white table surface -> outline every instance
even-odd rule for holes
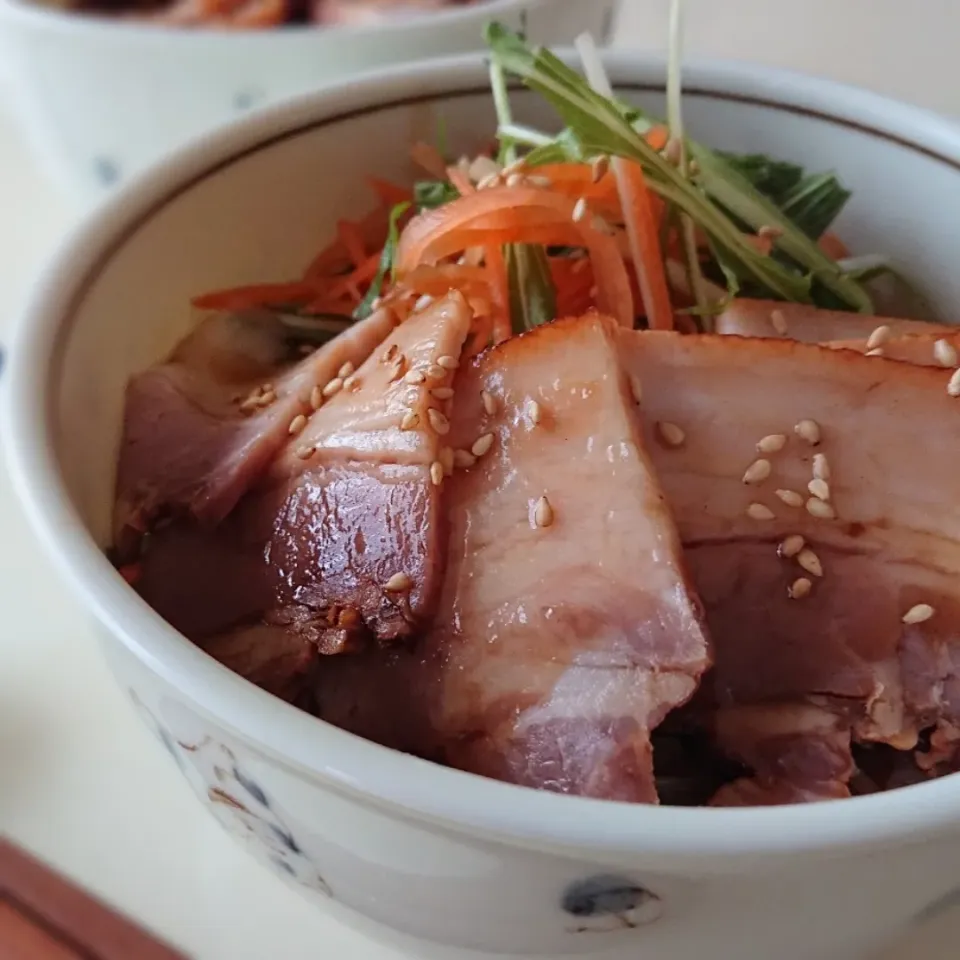
[[[252,862],[192,797],[163,751],[156,747],[110,679],[84,617],[39,552],[12,499],[6,475],[0,472],[0,604],[4,613],[0,647],[0,830],[198,960],[297,960],[320,957],[398,960],[427,955],[413,947],[407,953],[374,941],[318,911]],[[960,116],[960,85],[937,82],[950,77],[960,25],[960,4],[949,0],[691,0],[688,34],[690,52],[754,59],[839,78]],[[0,340],[38,265],[76,217],[69,203],[41,178],[0,101],[0,289],[5,306],[0,312]],[[877,960],[945,960],[956,955],[960,918],[959,911],[916,931]],[[657,48],[664,34],[666,0],[628,0],[617,42]]]

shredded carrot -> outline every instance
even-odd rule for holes
[[[443,179],[446,173],[446,164],[438,149],[434,146],[419,140],[410,150],[410,158],[433,177],[437,179]]]
[[[596,230],[588,222],[573,220],[575,201],[552,190],[521,186],[517,187],[494,187],[458,198],[438,209],[425,212],[411,220],[401,236],[396,258],[397,273],[401,278],[422,263],[435,264],[470,247],[483,246],[488,249],[510,243],[540,243],[546,245],[571,245],[585,248],[591,258],[597,286],[596,307],[626,326],[632,326],[634,321],[633,303],[627,271],[615,240]]]
[[[666,146],[669,140],[669,131],[667,127],[663,125],[657,125],[650,128],[644,138],[649,146],[656,151],[662,151]]]
[[[844,259],[850,256],[850,251],[840,238],[836,234],[831,232],[827,232],[820,237],[818,244],[821,250],[829,257],[834,260],[839,260]]]
[[[651,328],[668,330],[673,328],[673,313],[660,245],[658,224],[654,214],[642,169],[638,163],[620,158],[616,158],[612,161],[617,178],[624,209],[624,217],[633,260],[642,296],[644,310]]]
[[[214,291],[194,298],[191,303],[197,308],[215,310],[242,310],[274,305],[304,303],[318,293],[316,283],[311,281],[294,281],[286,283],[258,284]]]
[[[403,202],[411,202],[414,198],[410,190],[383,179],[371,176],[366,178],[366,182],[377,197],[382,207],[389,209]]]
[[[356,222],[341,219],[337,223],[338,238],[343,245],[355,267],[359,267],[367,258],[363,236],[359,226]]]
[[[467,173],[458,166],[449,166],[446,170],[447,178],[460,194],[464,196],[476,192],[475,186],[470,179]]]
[[[510,309],[509,287],[505,260],[501,244],[493,244],[485,248],[484,258],[490,280],[490,287],[493,303],[493,311],[490,334],[494,343],[500,343],[509,338],[512,332]]]

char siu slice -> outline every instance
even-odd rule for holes
[[[142,533],[160,512],[191,516],[209,524],[221,521],[261,476],[288,438],[288,426],[297,413],[308,412],[311,385],[328,382],[344,362],[361,363],[393,328],[389,314],[378,311],[298,362],[292,362],[283,326],[265,315],[216,315],[204,321],[191,336],[180,343],[169,359],[133,377],[127,387],[123,433],[118,466],[115,526],[118,542],[127,527]],[[255,387],[271,383],[272,402],[250,412],[240,406]]]

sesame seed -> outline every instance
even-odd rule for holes
[[[384,585],[384,589],[390,592],[404,592],[410,590],[413,584],[411,578],[405,572],[400,572],[391,576]]]
[[[498,172],[488,174],[480,179],[477,183],[477,189],[481,190],[493,187],[499,184],[500,180],[500,173]]]
[[[354,374],[349,376],[344,380],[343,387],[344,391],[354,391],[360,388],[361,382],[358,376]]]
[[[775,492],[776,496],[787,506],[798,508],[803,506],[804,502],[803,496],[797,492],[789,489],[777,489]]]
[[[539,425],[542,420],[542,409],[540,404],[534,400],[530,400],[527,404],[526,412],[528,417],[533,425]]]
[[[865,356],[870,357],[884,357],[884,351],[882,347],[877,348],[871,349],[866,351]]]
[[[485,390],[481,390],[481,398],[484,409],[488,415],[495,415],[497,411],[498,405],[495,397]]]
[[[668,446],[676,448],[682,446],[686,438],[685,432],[676,424],[669,422],[657,422],[656,428],[662,441]]]
[[[773,520],[775,516],[773,512],[766,506],[760,503],[754,502],[749,505],[746,512],[748,517],[754,520],[763,521]]]
[[[436,362],[442,367],[448,370],[455,370],[459,365],[458,360],[452,356],[448,355],[438,357]]]
[[[787,435],[779,434],[774,434],[763,437],[756,445],[757,451],[763,453],[776,453],[783,449],[787,442]]]
[[[426,379],[425,374],[419,370],[410,370],[403,378],[406,383],[413,385],[419,385],[424,383]]]
[[[682,155],[683,150],[681,140],[672,136],[667,142],[663,151],[664,156],[667,161],[675,165],[679,165]]]
[[[813,478],[820,479],[826,481],[830,479],[831,473],[828,460],[825,454],[821,453],[816,453],[813,458],[812,464]]]
[[[797,562],[805,571],[819,578],[823,576],[823,570],[821,562],[819,558],[815,552],[808,548],[801,550],[797,556]]]
[[[447,417],[438,410],[430,407],[427,411],[427,416],[431,426],[435,432],[441,435],[446,435],[449,431],[449,422]]]
[[[454,395],[454,390],[449,387],[435,387],[429,391],[431,396],[439,400],[444,400],[451,399]]]
[[[908,624],[916,624],[924,622],[934,617],[935,611],[931,605],[924,603],[913,605],[901,618],[903,623]]]
[[[443,467],[445,475],[452,474],[454,466],[454,452],[452,448],[448,446],[444,446],[439,450],[438,458]]]
[[[307,424],[307,417],[303,414],[298,414],[290,421],[288,428],[288,433],[291,435],[295,435],[301,432]]]
[[[296,455],[299,459],[304,460],[309,459],[316,451],[316,447],[312,445],[304,445],[297,448]]]
[[[771,324],[775,332],[781,336],[786,336],[788,332],[788,326],[786,318],[783,312],[779,309],[771,310],[770,318]]]
[[[525,179],[520,173],[512,173],[506,177],[506,185],[513,188],[523,186],[525,183]]]
[[[938,339],[934,344],[933,350],[935,359],[941,366],[949,368],[958,366],[958,354],[956,349],[949,341],[942,339]]]
[[[438,364],[430,364],[426,371],[426,376],[428,379],[441,380],[447,376],[447,371]]]
[[[812,516],[819,519],[834,519],[836,515],[835,511],[832,505],[824,500],[814,497],[806,501],[806,510]]]
[[[528,175],[526,178],[526,185],[541,188],[548,188],[552,186],[552,180],[548,177],[541,175]]]
[[[337,377],[328,382],[324,388],[323,387],[322,395],[327,398],[331,397],[337,393],[343,387],[343,381],[341,378]]]
[[[629,380],[630,384],[631,393],[636,403],[640,404],[642,401],[642,384],[639,378],[635,375],[631,375]]]
[[[478,458],[486,454],[492,447],[494,440],[494,435],[491,433],[486,433],[479,437],[473,444],[471,448],[472,455]]]
[[[746,484],[759,484],[766,480],[770,475],[772,469],[769,460],[761,458],[753,462],[746,470],[742,478],[742,482]]]
[[[259,408],[260,404],[260,397],[259,396],[251,396],[242,401],[239,406],[240,411],[244,413],[249,413]]]
[[[399,348],[396,342],[393,342],[387,349],[381,357],[381,362],[386,363],[390,362],[396,357]]]
[[[582,221],[586,216],[588,212],[587,202],[584,197],[580,197],[575,204],[572,213],[572,219],[576,222]]]
[[[394,382],[400,379],[403,375],[406,368],[407,361],[404,355],[400,354],[394,361],[390,373],[390,382]]]
[[[888,325],[884,324],[876,327],[869,336],[866,342],[866,347],[867,351],[871,351],[881,346],[890,338],[891,331]]]
[[[811,419],[803,419],[798,422],[794,428],[795,433],[802,439],[811,445],[816,446],[821,442],[821,431],[818,423]]]
[[[960,369],[959,369],[953,373],[953,374],[948,382],[947,389],[947,393],[952,397],[956,397],[960,396]]]
[[[317,410],[323,403],[324,399],[322,389],[316,384],[311,390],[309,398],[309,405],[313,410]]]
[[[431,463],[430,472],[431,482],[435,485],[439,486],[442,482],[444,477],[444,468],[442,463],[438,460]]]
[[[812,589],[812,582],[807,578],[802,577],[795,580],[788,589],[788,596],[792,599],[801,599],[809,595]]]
[[[277,395],[273,389],[268,389],[258,399],[258,406],[262,408],[266,407],[273,403],[277,399]]]
[[[453,454],[453,460],[455,467],[462,469],[466,469],[473,466],[476,462],[476,458],[469,451],[462,449],[456,449]]]
[[[400,424],[400,429],[404,431],[415,429],[420,424],[420,418],[419,414],[411,410],[406,412],[403,417]]]
[[[352,375],[355,371],[355,365],[351,362],[347,360],[340,368],[338,372],[338,376],[343,379],[345,379]]]
[[[804,537],[798,534],[795,534],[786,536],[778,548],[778,552],[781,557],[788,559],[794,557],[802,551],[805,545]]]
[[[762,238],[765,239],[775,240],[783,236],[783,230],[779,227],[768,225],[763,225],[757,230],[757,235]]]
[[[548,527],[553,524],[554,516],[554,511],[549,501],[546,496],[541,496],[534,506],[534,522],[537,528],[543,528]]]
[[[608,171],[610,160],[607,155],[601,155],[594,158],[591,162],[591,178],[594,183],[599,182]]]
[[[807,485],[807,489],[812,496],[822,501],[829,501],[831,494],[829,483],[825,480],[818,478],[813,478]]]
[[[434,298],[428,294],[422,294],[415,302],[413,308],[415,312],[423,310],[432,304]]]

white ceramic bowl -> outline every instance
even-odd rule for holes
[[[298,27],[260,31],[177,29],[64,13],[27,0],[0,0],[0,83],[5,77],[12,101],[39,156],[56,180],[83,203],[98,200],[108,188],[177,145],[246,111],[369,70],[396,63],[480,49],[483,23],[494,18],[517,27],[526,16],[530,37],[544,44],[570,43],[584,29],[606,38],[619,0],[493,0],[407,18],[382,26]]]
[[[660,808],[602,802],[536,792],[450,770],[381,748],[326,725],[248,684],[199,651],[152,612],[113,570],[104,556],[125,380],[169,349],[188,327],[190,295],[229,284],[296,275],[338,218],[365,207],[360,171],[399,179],[408,173],[401,144],[444,114],[453,144],[466,150],[491,132],[493,119],[482,60],[474,56],[409,68],[265,110],[181,151],[111,198],[67,245],[40,283],[12,343],[4,436],[17,489],[39,537],[101,628],[114,673],[206,805],[273,870],[320,901],[330,898],[389,927],[426,939],[489,952],[604,955],[663,960],[822,960],[853,957],[953,898],[960,885],[960,777],[842,802],[754,810]],[[715,65],[690,69],[685,113],[695,134],[719,147],[764,150],[819,167],[836,167],[856,192],[840,229],[856,249],[890,251],[946,307],[960,299],[960,274],[954,266],[955,198],[960,192],[960,132],[945,121],[853,89],[747,66]],[[606,61],[622,95],[659,108],[663,65],[612,52]],[[517,108],[532,123],[547,122],[543,107],[523,94]]]

